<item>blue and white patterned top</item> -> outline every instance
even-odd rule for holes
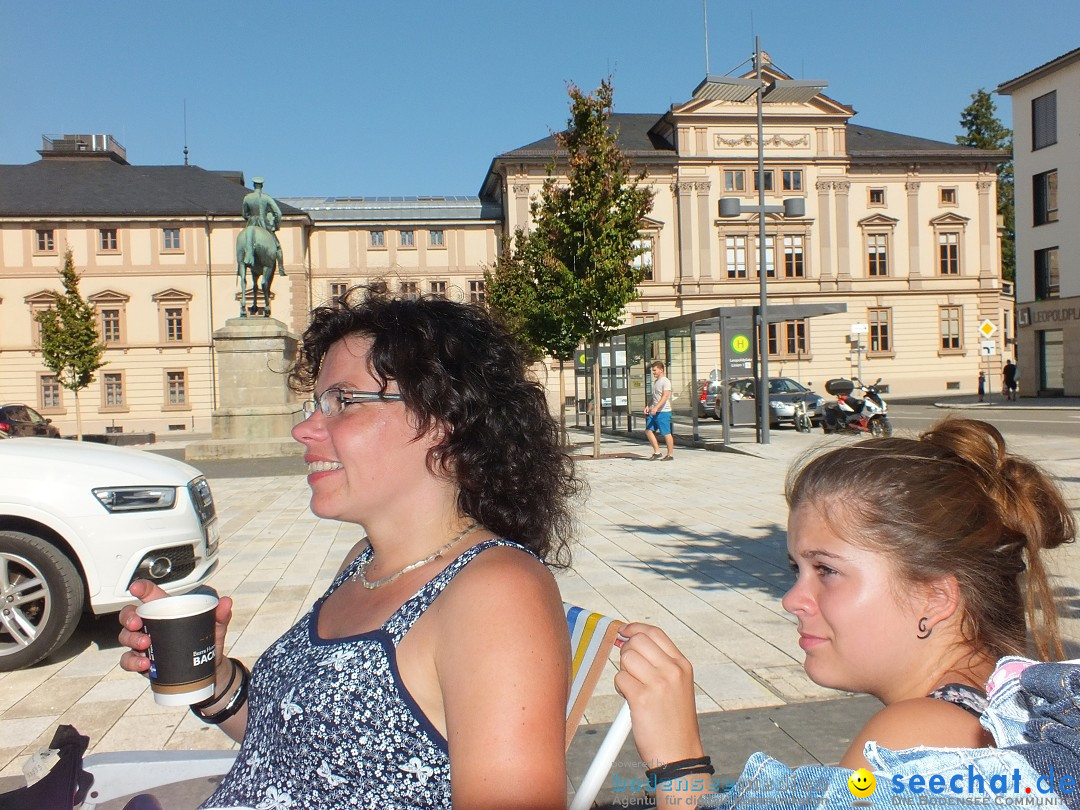
[[[253,668],[246,732],[235,764],[203,807],[250,807],[259,810],[300,810],[362,808],[378,810],[451,807],[450,765],[446,738],[429,722],[400,679],[395,647],[456,574],[481,551],[498,546],[523,547],[510,541],[492,539],[472,546],[416,593],[377,630],[339,639],[321,639],[317,630],[320,610],[326,599],[372,555],[370,546],[354,559],[304,617],[264,653]]]

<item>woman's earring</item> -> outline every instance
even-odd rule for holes
[[[919,634],[917,634],[917,639],[926,639],[931,635],[933,628],[927,628],[928,617],[922,617],[918,623]]]
[[[442,453],[440,450],[434,450],[432,454],[433,459],[437,461],[441,459]]]

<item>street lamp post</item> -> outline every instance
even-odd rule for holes
[[[769,444],[770,406],[768,376],[768,320],[766,234],[765,214],[778,213],[791,218],[805,216],[805,199],[801,197],[785,199],[782,206],[766,206],[765,199],[763,104],[772,98],[777,101],[794,102],[807,101],[820,93],[827,83],[816,81],[776,79],[766,84],[763,75],[763,55],[760,45],[760,37],[755,37],[754,68],[755,79],[708,77],[701,87],[707,96],[733,101],[745,101],[753,94],[756,98],[757,177],[758,206],[743,206],[739,198],[720,198],[719,215],[724,218],[737,217],[743,212],[756,213],[758,217],[759,298],[758,317],[758,376],[755,383],[758,402],[757,426],[757,439],[760,444]],[[777,252],[774,247],[774,265]]]

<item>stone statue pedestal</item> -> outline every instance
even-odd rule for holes
[[[212,414],[212,440],[188,444],[184,458],[191,460],[238,458],[261,458],[303,454],[303,446],[293,440],[289,431],[301,418],[301,407],[286,382],[286,372],[295,359],[298,340],[283,323],[271,318],[236,318],[228,319],[224,327],[213,333],[217,362],[217,407]]]

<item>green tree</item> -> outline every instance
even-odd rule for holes
[[[103,359],[104,347],[100,340],[93,307],[83,299],[79,291],[79,277],[76,271],[71,250],[67,250],[60,273],[64,294],[56,296],[56,306],[38,313],[34,316],[40,327],[43,364],[55,374],[60,385],[74,393],[76,404],[77,439],[82,439],[81,411],[78,393],[94,381],[94,372],[106,364]]]
[[[600,429],[599,343],[622,323],[625,306],[638,296],[637,285],[644,279],[645,267],[634,267],[634,259],[641,254],[639,226],[652,205],[653,191],[640,186],[646,174],[631,175],[630,164],[617,145],[617,133],[611,130],[613,91],[610,79],[605,79],[593,94],[586,94],[572,84],[568,89],[571,113],[567,130],[554,136],[560,148],[550,166],[538,200],[531,206],[535,226],[529,238],[536,240],[531,250],[543,257],[537,277],[541,306],[566,309],[556,320],[593,347],[594,455],[599,455]],[[563,165],[566,169],[566,181],[557,178],[556,172]]]
[[[997,118],[996,107],[989,93],[982,88],[971,95],[971,102],[963,111],[959,122],[965,133],[956,137],[957,144],[988,150],[1012,150],[1012,132]],[[1003,278],[1012,281],[1015,275],[1015,229],[1013,164],[1011,158],[998,165],[997,202],[997,212],[1002,221],[1001,260]]]

